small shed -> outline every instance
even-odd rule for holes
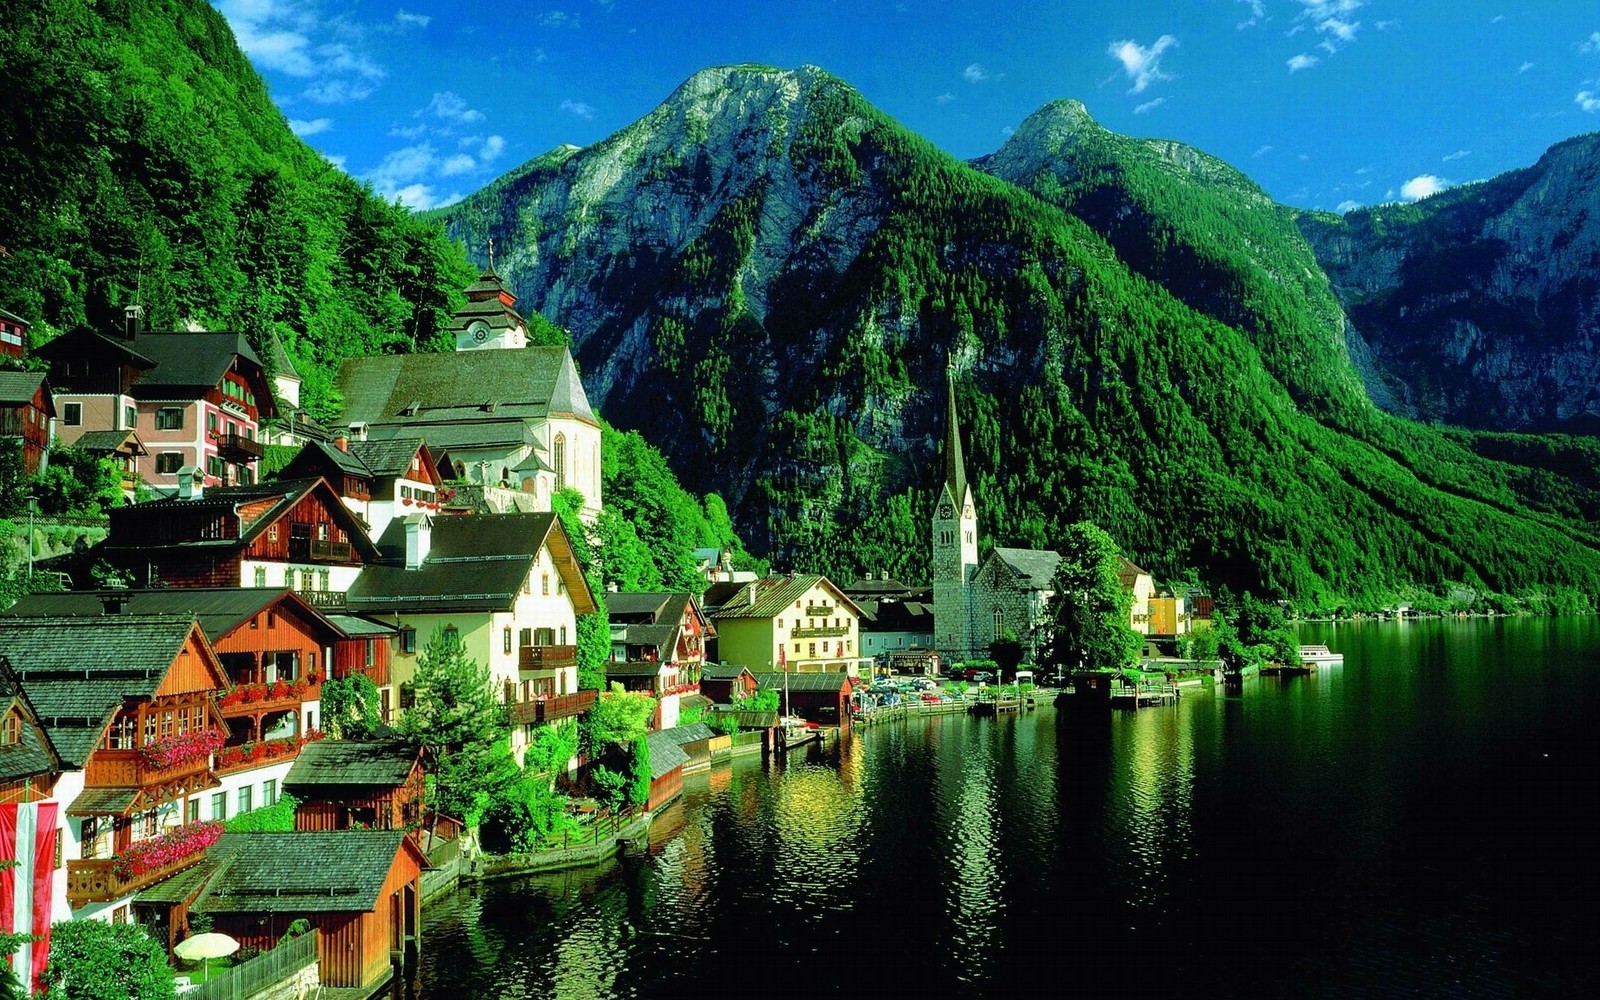
[[[755,677],[749,669],[743,666],[714,663],[708,663],[701,669],[700,692],[714,702],[728,704],[756,693],[757,685]]]
[[[651,787],[647,807],[653,813],[673,801],[682,793],[682,778],[684,766],[690,758],[665,731],[656,731],[648,734],[647,740],[650,752],[651,774]]]
[[[758,732],[762,733],[761,748],[764,752],[776,751],[778,744],[779,716],[777,712],[745,709],[740,709],[727,705],[718,705],[713,708],[720,713],[732,714],[738,723],[741,738],[745,733]]]
[[[853,680],[842,671],[821,672],[765,672],[754,675],[761,691],[772,690],[779,694],[779,713],[801,717],[814,722],[830,725],[845,725],[848,721],[848,703]]]
[[[319,974],[323,987],[364,988],[375,986],[389,974],[393,960],[417,940],[420,921],[420,875],[427,862],[414,840],[399,830],[355,830],[339,832],[262,832],[226,834],[207,852],[217,866],[189,910],[210,915],[215,930],[232,936],[244,946],[266,950],[275,945],[295,919],[307,919],[318,933]]]
[[[704,723],[695,723],[687,726],[680,726],[661,731],[661,735],[671,740],[689,758],[683,766],[686,773],[708,768],[711,762],[711,743],[718,735]]]
[[[420,747],[404,743],[322,740],[305,745],[283,782],[283,791],[299,800],[295,816],[296,831],[345,831],[355,826],[399,831],[415,825],[422,812],[425,790]]]

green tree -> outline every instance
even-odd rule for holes
[[[492,690],[488,667],[468,657],[454,630],[436,629],[418,658],[413,684],[413,703],[401,718],[400,733],[423,746],[432,774],[431,791],[435,810],[461,819],[474,826],[481,817],[496,789],[515,776],[516,766],[509,753],[509,727],[503,705]]]
[[[580,689],[601,690],[605,687],[604,665],[611,655],[611,644],[608,613],[603,597],[604,591],[588,531],[579,514],[585,503],[582,493],[568,486],[552,495],[551,507],[561,521],[579,565],[593,593],[597,610],[593,613],[578,615],[575,624],[575,635],[578,666],[578,685]]]
[[[1132,596],[1122,585],[1118,573],[1120,552],[1108,534],[1090,522],[1078,522],[1069,527],[1057,548],[1062,557],[1053,585],[1054,595],[1050,604],[1050,632],[1045,659],[1050,663],[1070,669],[1119,669],[1135,662],[1142,639],[1129,625]]]
[[[612,746],[627,746],[646,733],[655,710],[656,699],[642,693],[625,691],[621,684],[613,684],[611,690],[602,693],[586,718],[585,724],[591,753],[597,755]]]
[[[1024,648],[1013,631],[1006,629],[1000,637],[991,642],[989,648],[990,656],[997,668],[997,679],[1003,683],[1008,676],[1014,678],[1018,665],[1022,662],[1024,655]]]
[[[323,683],[321,698],[324,729],[334,738],[361,741],[371,740],[377,737],[383,726],[381,716],[381,695],[375,682],[363,673],[356,672],[343,679],[328,679]]]
[[[174,975],[166,960],[165,949],[138,924],[86,920],[58,922],[52,926],[50,960],[43,976],[46,1000],[172,1000],[175,996]]]
[[[652,779],[651,753],[648,739],[642,735],[635,738],[631,746],[631,759],[628,789],[628,801],[631,806],[641,807],[648,803]]]

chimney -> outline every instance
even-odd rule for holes
[[[756,586],[755,582],[752,582],[747,589],[747,598],[748,606],[753,607],[756,602]]]
[[[364,422],[356,422],[349,425],[350,436],[357,441],[367,441],[368,424]]]
[[[431,518],[419,513],[408,515],[404,520],[406,542],[405,547],[405,566],[407,570],[417,570],[421,568],[428,556],[431,545]]]
[[[334,446],[342,452],[348,452],[350,439],[348,433],[343,430],[336,432],[333,441]]]
[[[105,593],[101,599],[104,615],[111,616],[125,615],[129,596],[124,592]]]
[[[143,332],[143,309],[141,305],[134,304],[125,307],[123,335],[126,340],[131,341],[135,340],[138,335]]]
[[[195,500],[202,498],[204,493],[204,483],[205,475],[203,469],[196,466],[184,466],[177,472],[177,494],[180,499]]]

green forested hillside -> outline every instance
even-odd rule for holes
[[[1521,445],[1495,449],[1379,413],[1365,398],[1344,350],[1338,305],[1290,219],[1227,171],[1174,191],[1156,176],[1107,156],[1071,183],[1102,192],[1119,172],[1143,221],[1125,233],[1081,219],[1062,175],[1035,193],[956,161],[901,128],[827,73],[742,67],[700,73],[656,112],[598,146],[545,157],[446,212],[451,230],[475,247],[493,234],[519,294],[572,332],[588,379],[613,422],[645,430],[681,473],[727,496],[743,535],[784,563],[844,576],[867,569],[925,578],[928,513],[946,358],[953,358],[986,541],[1043,546],[1078,519],[1102,524],[1130,554],[1166,577],[1192,573],[1230,588],[1289,597],[1307,606],[1376,605],[1401,594],[1489,591],[1588,606],[1600,592],[1594,484],[1523,463]],[[590,176],[622,180],[599,189]]]
[[[435,332],[472,275],[458,247],[405,210],[385,203],[295,138],[238,46],[222,15],[201,0],[39,0],[8,5],[0,24],[0,147],[7,151],[0,192],[0,305],[37,322],[42,337],[82,324],[106,326],[136,299],[154,328],[171,328],[187,317],[211,327],[280,332],[306,378],[304,392],[310,409],[327,416],[334,409],[329,376],[344,356],[438,348]]]

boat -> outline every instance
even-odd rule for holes
[[[1325,645],[1302,645],[1299,650],[1302,663],[1308,666],[1342,666],[1344,662],[1344,657],[1342,653],[1330,651],[1329,647]]]
[[[793,716],[786,716],[780,719],[780,724],[783,734],[785,750],[821,740],[822,734],[818,724]]]

